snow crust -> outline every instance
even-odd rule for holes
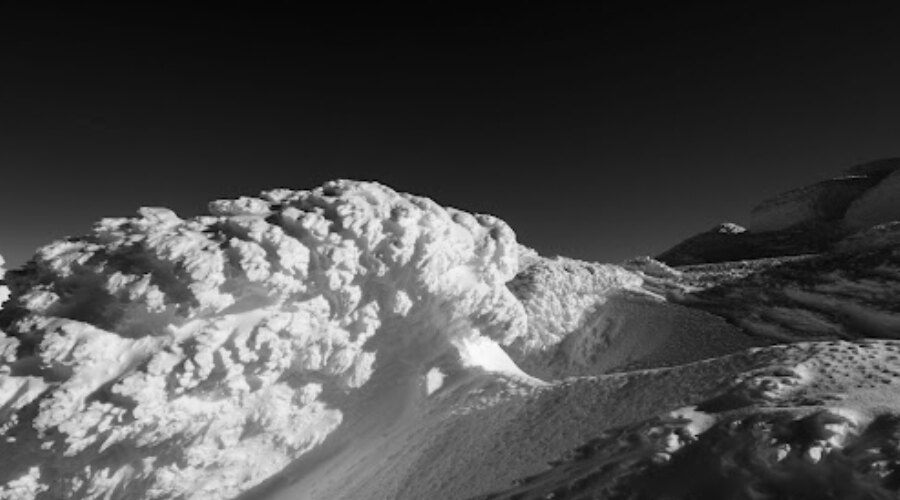
[[[0,345],[0,408],[5,452],[0,460],[0,498],[232,498],[320,444],[344,422],[347,395],[360,391],[379,369],[399,360],[421,366],[422,375],[436,359],[468,370],[520,372],[497,343],[509,344],[527,332],[524,309],[504,284],[518,272],[518,245],[510,228],[497,218],[443,208],[428,199],[399,194],[377,183],[334,181],[312,191],[273,190],[259,196],[211,202],[209,215],[184,220],[165,208],[141,208],[138,217],[103,219],[88,236],[51,243],[38,251],[31,266],[8,277],[12,292]]]

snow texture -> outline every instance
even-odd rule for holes
[[[7,272],[0,293],[0,352],[0,499],[294,499],[635,498],[895,498],[900,487],[900,392],[900,313],[896,305],[900,281],[897,162],[881,162],[855,167],[846,176],[765,203],[746,228],[728,222],[681,246],[679,259],[702,264],[676,268],[645,256],[617,265],[544,257],[517,242],[513,231],[496,217],[466,213],[371,182],[333,181],[311,191],[277,190],[209,204],[209,214],[184,220],[165,208],[141,208],[137,217],[104,219],[86,236],[57,241],[40,249],[25,267]],[[750,243],[766,246],[754,259],[721,263]],[[811,228],[823,231],[823,240],[797,247]]]
[[[509,353],[527,373],[543,379],[559,379],[575,375],[589,375],[652,366],[670,366],[715,356],[761,344],[716,316],[668,302],[664,297],[654,292],[653,281],[679,279],[679,272],[651,259],[635,259],[622,266],[592,263],[562,258],[542,260],[524,269],[508,285],[525,307],[528,318],[528,332],[508,346]]]
[[[256,197],[211,202],[209,215],[185,220],[164,208],[142,208],[139,217],[101,220],[88,236],[55,242],[40,249],[29,267],[8,276],[13,295],[6,309],[5,337],[0,338],[0,405],[4,450],[0,472],[0,498],[229,498],[268,477],[322,442],[344,419],[341,400],[367,383],[376,369],[406,356],[423,365],[452,353],[457,364],[474,369],[518,371],[496,342],[510,343],[526,332],[524,309],[504,285],[517,271],[518,246],[511,230],[499,219],[441,207],[427,199],[400,194],[375,183],[336,181],[312,191],[273,190]]]
[[[671,265],[689,265],[813,254],[829,251],[836,244],[858,232],[879,225],[889,223],[900,217],[900,159],[887,159],[858,165],[847,170],[841,176],[789,191],[765,201],[752,210],[744,227],[726,223],[703,233],[698,234],[661,253],[657,258]]]
[[[849,205],[872,185],[871,179],[863,176],[849,176],[840,178],[827,180],[807,187],[796,189],[767,200],[753,209],[746,227],[749,231],[761,232],[782,230],[802,224],[823,221],[837,220],[841,218]]]
[[[864,343],[826,342],[781,345],[657,373],[656,387],[649,388],[662,406],[658,415],[623,426],[611,425],[550,463],[550,467],[492,494],[476,497],[483,499],[654,499],[659,498],[682,499],[895,499],[900,468],[900,416],[897,412],[897,378],[900,374],[900,346],[895,340]],[[683,387],[697,381],[698,374],[724,368],[725,384],[711,390],[696,383],[697,394],[687,397],[695,403],[672,409],[679,399],[661,392],[666,377]],[[619,404],[633,404],[638,397],[619,389]],[[638,390],[637,380],[625,385]],[[842,392],[852,386],[853,393]]]

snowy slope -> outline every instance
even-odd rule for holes
[[[829,222],[840,225],[844,218],[855,219],[852,227],[859,229],[888,221],[897,214],[898,201],[890,201],[889,192],[896,193],[897,183],[895,176],[900,168],[900,159],[885,159],[858,165],[846,170],[843,175],[811,185],[791,190],[764,201],[753,209],[745,226],[750,231],[759,232],[778,231],[802,224]],[[848,213],[853,205],[855,214]]]
[[[672,255],[700,264],[675,268],[647,257],[616,265],[542,257],[518,243],[512,229],[495,217],[469,214],[371,182],[335,181],[310,191],[272,190],[259,196],[211,202],[208,215],[183,220],[165,208],[142,208],[137,217],[102,220],[90,234],[48,244],[26,266],[5,274],[10,296],[0,315],[0,499],[247,499],[684,498],[785,498],[802,482],[815,498],[894,498],[898,489],[900,348],[894,340],[863,340],[868,337],[900,338],[898,222],[868,227],[869,222],[893,217],[893,162],[857,168],[848,174],[872,184],[834,214],[811,216],[828,237],[797,252],[811,226],[805,223],[763,233],[723,224],[712,236],[692,240]],[[806,194],[769,213],[776,222],[805,212]],[[721,256],[747,255],[747,243],[766,243],[760,259],[721,263]],[[851,214],[866,222],[851,230]]]
[[[886,159],[858,165],[846,170],[842,175],[808,186],[794,189],[764,201],[754,208],[742,226],[726,223],[687,239],[659,255],[658,259],[672,265],[686,265],[811,254],[830,250],[834,244],[859,231],[896,220],[900,215],[900,159]],[[736,226],[742,229],[738,231],[729,229]]]
[[[507,348],[514,360],[528,373],[547,380],[648,367],[670,366],[712,357],[766,343],[748,336],[719,317],[665,300],[654,287],[654,282],[678,280],[680,274],[657,262],[655,269],[649,261],[628,263],[626,267],[558,258],[541,260],[524,269],[507,285],[524,306],[528,319],[528,330]]]
[[[844,218],[844,223],[847,227],[858,230],[874,226],[883,223],[900,219],[900,170],[896,170],[878,184],[853,201],[847,209]]]
[[[525,331],[524,309],[504,285],[517,271],[517,246],[512,232],[501,220],[442,208],[427,199],[400,195],[381,185],[340,181],[312,191],[276,190],[257,197],[213,202],[210,215],[184,221],[166,209],[144,208],[137,218],[104,220],[87,236],[54,243],[39,250],[32,265],[6,276],[13,295],[4,312],[0,398],[4,417],[0,497],[77,498],[229,498],[255,484],[316,447],[350,417],[355,394],[370,381],[402,364],[407,376],[423,376],[433,363],[523,376],[496,342],[510,342]]]

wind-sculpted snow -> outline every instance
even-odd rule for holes
[[[165,208],[142,208],[137,217],[101,220],[88,235],[47,244],[26,266],[8,272],[0,284],[0,320],[0,499],[343,499],[394,500],[492,498],[894,498],[899,488],[900,347],[896,340],[862,341],[867,337],[900,338],[900,272],[895,160],[856,166],[845,179],[790,193],[756,213],[772,230],[723,224],[674,248],[661,261],[640,257],[617,265],[542,257],[518,243],[511,229],[495,217],[469,214],[371,182],[335,181],[311,191],[280,190],[210,204],[208,215],[183,219]]]
[[[529,312],[529,335],[521,337],[515,346],[526,354],[559,344],[572,331],[582,324],[586,313],[603,304],[611,293],[628,289],[639,290],[643,282],[640,276],[621,267],[608,264],[597,264],[559,258],[552,260],[547,259],[536,262],[522,271],[510,282],[509,287],[526,305]]]
[[[855,200],[848,208],[843,221],[851,229],[862,229],[870,227],[886,222],[900,219],[900,201],[897,200],[900,193],[900,170],[896,170],[877,185]]]
[[[142,208],[139,217],[103,219],[89,235],[56,242],[41,248],[27,267],[6,275],[13,295],[4,309],[0,342],[0,429],[0,498],[230,498],[263,480],[324,441],[346,418],[343,400],[362,389],[378,370],[399,359],[427,370],[436,359],[472,369],[517,372],[496,342],[510,344],[526,333],[524,309],[504,285],[518,270],[518,247],[513,232],[499,219],[442,208],[428,199],[399,194],[379,184],[337,180],[313,191],[273,190],[260,196],[211,202],[210,214],[185,220],[164,208]]]
[[[732,373],[721,378],[722,384],[687,406],[663,411],[657,416],[632,424],[604,429],[592,439],[558,457],[538,474],[521,478],[495,494],[475,497],[482,500],[563,498],[568,499],[772,499],[894,499],[900,491],[900,409],[895,386],[900,370],[900,346],[894,340],[864,343],[826,342],[775,346],[709,362],[711,366],[731,365]],[[686,383],[692,375],[706,368],[702,363],[656,373],[657,389],[672,379]],[[628,403],[640,398],[624,387],[617,402]],[[667,404],[668,393],[655,392],[660,404]],[[748,360],[756,366],[739,366]]]
[[[530,374],[545,379],[558,379],[578,375],[590,375],[651,366],[669,366],[721,355],[760,344],[720,318],[704,312],[670,303],[655,291],[654,282],[679,280],[680,272],[651,259],[634,259],[623,266],[591,263],[563,258],[540,260],[522,270],[508,285],[524,306],[528,317],[528,332],[507,348],[519,366]]]

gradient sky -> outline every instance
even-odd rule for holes
[[[818,4],[790,9],[753,2],[717,9],[610,7],[600,10],[539,10],[527,6],[497,14],[432,2],[418,12],[303,12],[285,2],[268,11],[223,7],[203,11],[135,12],[0,12],[0,251],[13,266],[23,263],[37,246],[63,236],[85,233],[99,217],[131,215],[141,205],[169,206],[185,217],[202,212],[207,201],[276,187],[311,188],[331,178],[371,179],[466,210],[491,213],[508,221],[522,241],[542,252],[608,262],[658,252],[725,219],[738,221],[761,198],[826,177],[857,163],[900,154],[900,10],[850,10]]]

